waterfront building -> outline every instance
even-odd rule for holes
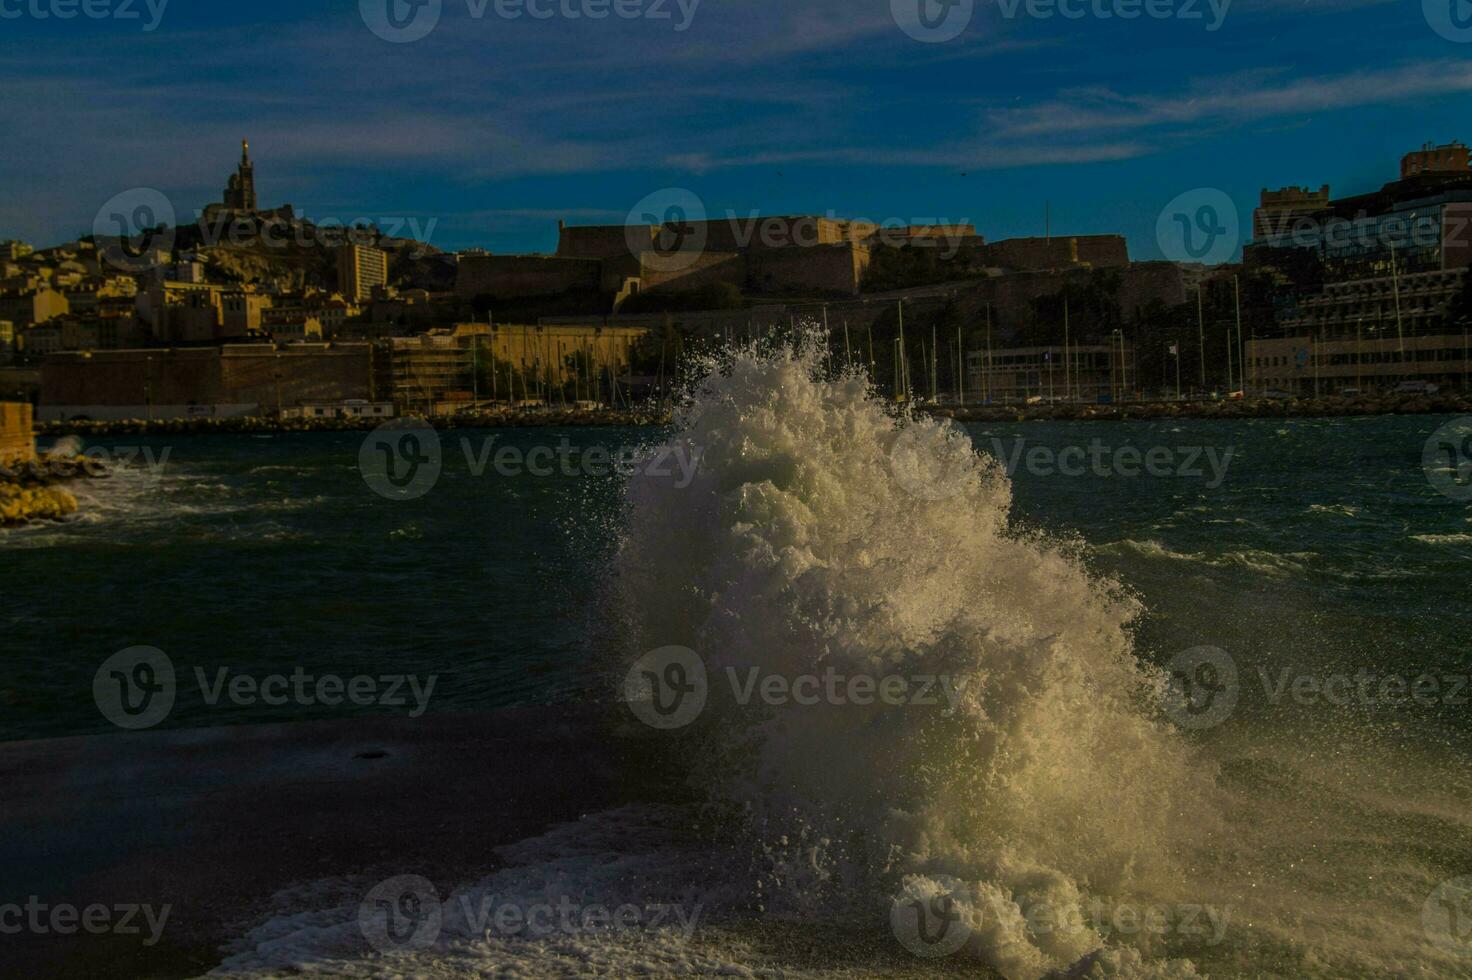
[[[436,331],[418,336],[389,338],[377,342],[374,351],[374,390],[382,397],[388,398],[403,411],[415,411],[434,414],[472,403],[474,385],[471,374],[471,356],[467,342],[448,331]]]
[[[1440,146],[1427,145],[1401,159],[1401,178],[1372,193],[1330,201],[1327,187],[1312,196],[1299,187],[1265,192],[1254,221],[1254,241],[1243,251],[1247,267],[1284,269],[1315,285],[1291,292],[1277,311],[1274,336],[1250,340],[1246,364],[1249,388],[1275,387],[1299,393],[1310,389],[1316,372],[1321,390],[1327,379],[1342,386],[1392,387],[1405,380],[1460,379],[1461,327],[1451,322],[1454,308],[1467,288],[1472,256],[1472,173],[1466,145],[1454,142]]]
[[[1425,382],[1444,388],[1467,390],[1472,363],[1467,331],[1404,336],[1386,335],[1293,336],[1249,339],[1246,343],[1247,387],[1254,392],[1277,391],[1303,396],[1331,395],[1351,389],[1367,392],[1391,390],[1406,381]]]
[[[1133,348],[1127,342],[1117,341],[1113,344],[1008,348],[972,351],[967,354],[967,401],[999,403],[1022,403],[1034,398],[1052,401],[1094,403],[1106,401],[1123,401],[1137,390]]]

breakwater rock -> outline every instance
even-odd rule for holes
[[[0,526],[22,524],[35,521],[60,519],[76,512],[78,508],[76,498],[63,488],[50,486],[28,487],[0,482]]]
[[[80,478],[101,478],[108,475],[107,467],[94,458],[78,455],[58,454],[31,458],[12,458],[0,461],[0,526],[63,518],[78,511],[76,497],[60,484]]]

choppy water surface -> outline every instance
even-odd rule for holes
[[[1472,976],[1472,948],[1457,890],[1437,887],[1472,872],[1472,784],[1468,772],[1472,509],[1437,493],[1422,470],[1422,447],[1443,418],[971,426],[970,440],[1000,463],[947,457],[945,433],[922,425],[901,438],[856,382],[813,380],[810,359],[745,356],[710,385],[679,444],[705,454],[695,480],[475,471],[483,449],[650,444],[663,433],[611,429],[446,433],[439,481],[419,500],[385,500],[358,472],[361,435],[116,440],[149,448],[161,470],[134,463],[86,490],[81,520],[0,535],[9,673],[0,690],[6,738],[108,732],[91,687],[101,662],[135,644],[165,650],[182,678],[168,727],[336,716],[344,707],[207,704],[192,672],[436,675],[432,712],[601,697],[609,685],[594,651],[682,644],[698,649],[712,670],[931,672],[969,678],[968,696],[949,714],[782,707],[754,715],[718,697],[680,751],[694,785],[724,817],[718,847],[669,807],[601,816],[512,850],[507,871],[457,894],[520,899],[571,889],[604,902],[705,899],[705,927],[687,941],[673,933],[494,941],[451,913],[433,949],[395,954],[406,973],[457,975],[506,965],[549,976],[571,963],[620,969],[891,973],[917,965],[892,934],[886,910],[947,896],[968,929],[965,947],[925,967],[1027,978],[1073,969],[1114,976]],[[247,932],[226,966],[250,974],[301,968],[370,975],[384,965],[364,951],[352,885],[340,906],[326,887],[297,897],[303,909]],[[1181,711],[1161,680],[1188,648],[1211,648],[1236,672],[1233,704],[1213,718]],[[828,938],[850,953],[787,955],[791,931]],[[1038,928],[1036,909],[1081,916],[1082,929]],[[1130,929],[1109,915],[1160,913],[1163,929]],[[883,950],[854,964],[854,934]],[[1129,452],[1156,452],[1153,476]],[[906,469],[909,450],[940,466]]]

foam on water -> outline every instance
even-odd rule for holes
[[[1113,554],[1131,552],[1149,558],[1194,563],[1223,568],[1236,567],[1271,577],[1287,577],[1303,573],[1318,556],[1310,552],[1279,553],[1256,549],[1226,552],[1215,556],[1199,553],[1186,553],[1174,551],[1159,541],[1152,539],[1142,541],[1127,539],[1102,546],[1099,550]],[[1217,523],[1236,523],[1221,520]]]

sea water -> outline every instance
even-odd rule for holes
[[[475,474],[477,432],[447,434],[436,488],[416,501],[385,501],[357,472],[358,436],[178,439],[161,474],[130,466],[87,492],[81,521],[5,533],[10,636],[20,638],[9,737],[102,731],[88,693],[95,664],[117,647],[148,642],[186,666],[366,672],[394,669],[443,674],[436,710],[622,697],[641,657],[671,647],[695,654],[708,679],[701,714],[675,732],[650,732],[684,789],[679,798],[589,817],[504,850],[505,870],[444,894],[432,939],[399,949],[364,940],[362,882],[330,878],[281,898],[287,910],[248,930],[223,955],[222,972],[546,976],[604,972],[848,975],[1457,977],[1472,975],[1464,877],[1472,873],[1466,644],[1472,512],[1427,480],[1422,449],[1444,418],[956,426],[894,417],[856,374],[836,370],[811,348],[733,351],[710,361],[675,431],[654,437],[701,463],[686,485],[666,473]],[[929,703],[746,697],[726,678],[945,678],[958,695]],[[573,895],[580,907],[641,909],[628,929],[495,929],[494,910],[555,904]],[[168,726],[327,716],[325,707],[208,706],[182,692]],[[524,450],[565,437],[582,445],[650,442],[647,432],[554,430],[504,435]]]

